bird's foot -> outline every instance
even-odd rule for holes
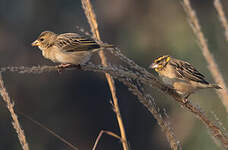
[[[181,101],[185,104],[187,104],[189,102],[187,98],[185,98]]]
[[[70,64],[61,64],[57,66],[57,69],[58,73],[62,73],[65,68],[68,68],[72,65]]]
[[[57,71],[60,73],[62,73],[63,70],[67,68],[74,68],[74,67],[80,70],[81,70],[81,65],[80,64],[76,65],[72,64],[61,64],[57,66]]]

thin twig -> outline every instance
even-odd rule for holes
[[[124,126],[119,108],[118,103],[118,101],[116,93],[115,83],[112,77],[107,73],[105,73],[106,78],[108,82],[109,86],[111,92],[116,115],[118,122],[120,130],[120,132],[122,140],[122,145],[124,150],[129,150],[128,143],[127,145],[127,140],[125,131]],[[88,21],[90,25],[92,33],[93,33],[93,37],[98,41],[102,40],[100,38],[98,27],[98,26],[95,13],[94,12],[92,6],[90,2],[90,0],[81,0],[84,11],[86,15]],[[99,53],[99,57],[100,55],[102,65],[107,66],[107,60],[105,55],[102,49]]]
[[[120,140],[121,140],[121,137],[120,137],[114,133],[106,130],[101,130],[98,136],[97,137],[97,138],[93,147],[92,150],[95,150],[99,141],[104,133]]]
[[[2,80],[2,75],[0,72],[0,93],[11,115],[12,119],[12,124],[14,128],[16,131],[18,138],[23,149],[24,150],[29,150],[29,148],[28,144],[26,140],[26,137],[22,128],[20,124],[17,116],[14,110],[14,105],[12,101],[11,101],[7,91],[4,85],[3,78]]]
[[[201,48],[202,53],[208,64],[208,67],[214,79],[222,88],[221,90],[217,90],[217,93],[222,101],[222,102],[225,107],[227,112],[228,112],[228,94],[227,87],[225,83],[222,75],[218,68],[217,64],[216,63],[212,54],[211,54],[207,44],[207,41],[203,34],[201,30],[201,26],[200,25],[197,17],[195,12],[192,8],[189,0],[184,0],[183,2],[183,6],[185,10],[185,11],[189,18],[189,22],[198,40],[199,44]]]
[[[214,5],[218,13],[219,18],[221,23],[225,30],[225,36],[228,43],[228,23],[224,12],[222,4],[220,0],[214,0]]]
[[[45,126],[39,122],[33,119],[29,116],[21,112],[16,111],[18,112],[17,113],[22,115],[23,116],[27,119],[34,123],[35,124],[48,132],[54,136],[61,141],[67,145],[73,150],[79,150],[79,149],[69,142],[59,135],[57,134],[53,131]]]

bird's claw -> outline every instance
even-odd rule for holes
[[[62,72],[64,69],[69,67],[70,66],[72,65],[70,64],[61,64],[57,66],[57,69],[58,73],[62,73]]]
[[[185,98],[181,101],[185,104],[187,104],[189,102],[187,98]]]
[[[61,64],[57,66],[57,69],[58,73],[62,73],[63,70],[67,68],[75,67],[79,69],[80,70],[81,69],[81,65],[80,64],[76,65],[70,64]]]

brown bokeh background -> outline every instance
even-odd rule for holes
[[[15,101],[15,109],[25,113],[54,131],[82,150],[91,148],[100,130],[105,129],[119,134],[118,125],[112,107],[109,102],[111,98],[107,82],[102,73],[72,71],[59,74],[57,72],[45,73],[39,75],[29,74],[4,73],[3,77],[10,96]],[[199,47],[187,21],[185,13],[179,1],[155,0],[92,0],[97,17],[102,41],[118,46],[125,55],[144,67],[148,67],[154,58],[167,54],[190,62],[204,74],[210,82],[213,82],[206,63]],[[83,11],[80,0],[58,0],[54,1],[48,0],[0,0],[0,66],[19,66],[54,65],[48,60],[44,59],[38,49],[31,47],[31,43],[43,30],[50,30],[57,33],[72,32],[77,32],[76,25],[89,31],[89,26]],[[128,139],[132,150],[163,150],[170,149],[166,139],[153,117],[121,83],[116,82],[120,108],[124,122]],[[154,89],[149,89],[156,102],[161,109],[165,108],[177,137],[185,150],[218,150],[204,125],[191,114],[183,109],[169,97]],[[226,82],[228,81],[227,57],[228,53],[223,29],[218,19],[212,0],[192,0],[192,6],[196,11],[204,33],[208,40],[208,45],[216,60]],[[19,119],[24,130],[31,149],[38,150],[54,149],[58,150],[67,149],[68,147],[50,134],[23,117],[19,115]],[[224,107],[214,90],[204,90],[191,96],[192,103],[199,105],[210,118],[225,128],[228,126],[227,117]],[[0,149],[14,150],[21,149],[17,136],[11,124],[11,119],[3,102],[1,100],[0,119]],[[116,150],[122,148],[120,141],[109,136],[105,135],[100,142],[97,150]],[[223,8],[228,16],[228,1],[222,0]]]

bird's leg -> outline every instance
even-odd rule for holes
[[[59,67],[57,68],[67,68],[72,65],[70,64],[61,64],[57,66]]]
[[[181,101],[185,104],[189,102],[187,98],[185,98]]]
[[[61,64],[57,66],[57,69],[58,73],[62,73],[63,69],[68,68],[72,65],[70,64]]]
[[[184,104],[188,103],[189,101],[188,102],[188,97],[191,95],[189,94],[183,98],[182,101]]]
[[[57,69],[60,74],[64,69],[69,68],[74,68],[74,67],[80,70],[81,70],[81,65],[80,64],[76,65],[72,64],[61,64],[56,67],[59,69]]]

